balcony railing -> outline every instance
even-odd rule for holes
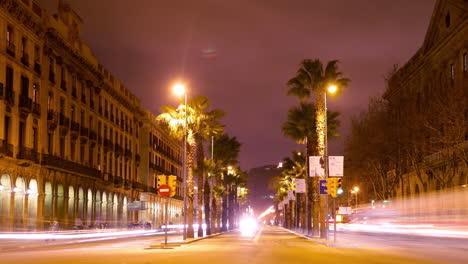
[[[104,139],[104,149],[107,151],[109,151],[113,149],[113,145],[112,141],[108,139]]]
[[[15,99],[15,97],[13,89],[7,87],[5,91],[5,100],[9,103],[7,104],[14,105],[15,103],[14,97]]]
[[[0,139],[0,153],[2,153],[6,155],[6,156],[13,157],[13,146],[12,144],[8,144],[5,139]]]
[[[53,130],[57,127],[58,123],[58,113],[51,109],[48,109],[47,114],[48,128],[49,130]]]
[[[53,83],[54,85],[55,83],[55,73],[54,72],[50,72],[49,75],[49,81]]]
[[[25,66],[29,66],[29,55],[27,53],[23,53],[22,57],[21,58],[21,63],[25,65]]]
[[[133,181],[132,184],[133,189],[135,189],[141,191],[145,191],[147,186],[139,182],[137,182]]]
[[[51,155],[43,154],[42,157],[41,164],[44,165],[54,167],[65,170],[80,174],[86,175],[93,178],[100,179],[101,177],[101,172],[97,169],[80,164],[58,157]]]
[[[25,95],[20,95],[19,100],[19,108],[24,111],[29,113],[30,112],[32,111],[32,99]]]
[[[13,57],[15,57],[15,53],[16,49],[15,45],[10,41],[7,41],[7,43],[6,50],[9,55]]]
[[[79,123],[75,121],[71,121],[71,131],[74,132],[79,132],[80,128],[80,127]]]
[[[67,85],[65,80],[62,80],[60,86],[65,92],[67,89]]]
[[[88,137],[89,132],[88,128],[82,126],[80,129],[80,136],[83,137]]]
[[[39,104],[35,102],[33,102],[32,105],[32,113],[38,116],[40,116],[41,111],[40,104]]]
[[[36,150],[24,147],[21,147],[18,153],[17,158],[19,159],[23,159],[31,161],[35,163],[39,163],[39,154]]]
[[[59,125],[65,127],[67,127],[67,129],[70,125],[70,119],[62,114],[63,113],[60,113],[59,118]]]
[[[121,187],[123,183],[123,179],[120,177],[114,177],[113,183],[114,185],[114,187]]]
[[[125,179],[123,185],[124,185],[124,189],[128,189],[127,190],[131,188],[132,186],[131,187],[131,182],[129,180]]]

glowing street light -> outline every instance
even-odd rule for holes
[[[333,94],[337,92],[338,88],[336,85],[330,85],[327,89],[330,94]]]
[[[174,93],[178,96],[182,96],[186,94],[186,90],[185,85],[181,83],[178,83],[174,85],[173,88]]]
[[[359,187],[356,186],[352,189],[356,192],[359,192]]]

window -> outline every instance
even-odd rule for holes
[[[29,95],[29,79],[27,77],[23,76],[21,76],[21,95],[25,97],[28,97]]]
[[[6,38],[8,47],[9,46],[13,46],[14,40],[14,31],[12,26],[10,25],[8,25],[7,27]]]
[[[448,11],[445,18],[445,23],[447,28],[450,27],[451,21],[450,13]]]
[[[63,158],[65,158],[65,139],[64,137],[60,137],[60,156]]]
[[[468,67],[467,62],[467,53],[464,53],[463,56],[463,71],[466,72]]]
[[[33,128],[33,150],[37,151],[38,149],[38,130],[37,128]]]
[[[10,118],[9,116],[5,116],[4,123],[4,139],[6,144],[10,143],[9,142],[10,123]]]
[[[75,106],[73,105],[71,105],[71,114],[70,118],[71,116],[71,121],[74,122],[75,120]]]
[[[81,110],[80,115],[80,120],[81,126],[85,126],[85,115],[84,110]]]
[[[53,94],[50,92],[49,91],[47,102],[47,107],[48,111],[52,110],[53,108]]]
[[[80,144],[80,162],[83,164],[85,161],[85,146],[84,144]]]
[[[450,75],[452,80],[454,80],[455,77],[454,66],[453,64],[450,64]]]
[[[21,40],[21,53],[23,57],[26,57],[27,55],[27,45],[28,43],[26,37],[22,37]]]
[[[48,134],[48,152],[49,154],[53,154],[53,135],[50,131]]]
[[[13,90],[13,69],[11,67],[7,67],[6,70],[6,74],[5,85],[7,90]]]
[[[35,45],[34,50],[34,58],[35,62],[39,63],[40,59],[40,51],[39,46]]]
[[[25,123],[23,122],[19,122],[19,140],[18,144],[21,149],[24,145],[25,135]]]
[[[71,140],[70,143],[70,147],[71,161],[74,161],[75,159],[75,147],[76,145],[74,140]]]
[[[65,112],[65,99],[62,97],[60,97],[60,112],[63,116]]]

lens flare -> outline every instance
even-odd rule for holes
[[[248,216],[241,219],[240,224],[240,229],[242,236],[253,236],[255,233],[257,229],[257,221],[252,217]]]

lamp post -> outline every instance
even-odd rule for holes
[[[184,115],[184,130],[183,153],[183,167],[182,171],[183,177],[183,210],[184,214],[183,225],[183,240],[186,240],[187,236],[187,190],[187,152],[187,92],[184,84],[179,83],[173,86],[174,93],[178,96],[184,96],[184,104],[185,108]]]
[[[328,134],[327,113],[327,92],[331,94],[335,94],[338,89],[336,85],[332,84],[330,84],[327,88],[324,93],[324,120],[325,118],[324,125],[325,129],[324,134],[324,154],[325,164],[324,162],[325,168],[325,178],[326,180],[329,176],[329,170],[328,149]],[[326,225],[325,236],[328,241],[329,225],[329,215],[328,217],[329,211],[329,196],[327,195],[325,199],[325,227]],[[335,208],[332,209],[335,210]]]
[[[360,189],[358,188],[360,187],[355,186],[353,189],[353,193],[355,194],[356,208],[358,208],[358,193]]]

